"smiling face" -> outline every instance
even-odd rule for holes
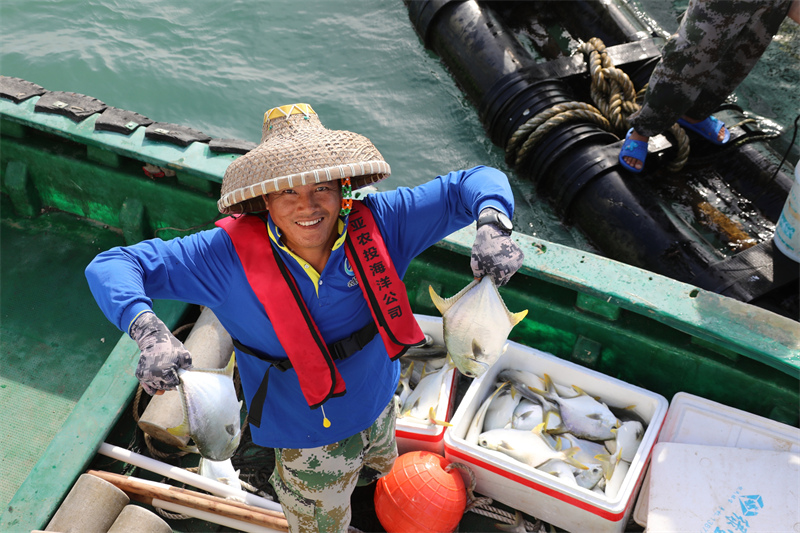
[[[333,244],[338,236],[337,225],[339,211],[341,207],[341,191],[339,180],[320,184],[303,185],[266,195],[265,200],[273,221],[282,233],[282,240],[293,252],[307,261],[320,272],[330,254]]]

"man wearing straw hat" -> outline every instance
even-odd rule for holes
[[[231,216],[218,221],[217,228],[166,242],[155,239],[101,253],[86,270],[93,294],[107,317],[136,341],[142,350],[136,374],[147,393],[177,387],[177,370],[191,366],[191,356],[152,311],[151,298],[179,300],[210,307],[233,339],[254,443],[276,449],[276,468],[270,480],[279,496],[292,531],[346,531],[350,520],[350,496],[356,485],[372,482],[388,472],[396,458],[394,396],[399,378],[398,356],[425,339],[413,316],[402,278],[412,259],[445,236],[477,220],[478,230],[470,264],[475,277],[490,275],[502,286],[522,264],[522,253],[510,238],[513,197],[505,174],[486,166],[450,173],[417,187],[371,194],[362,201],[352,201],[352,191],[390,176],[390,167],[368,139],[352,132],[327,130],[307,103],[272,108],[265,114],[261,145],[233,162],[225,173],[218,210]]]

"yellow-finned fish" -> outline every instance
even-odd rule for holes
[[[545,424],[541,424],[531,431],[508,429],[494,429],[480,434],[478,438],[479,446],[504,453],[523,463],[535,468],[552,459],[558,459],[579,469],[584,470],[588,468],[573,457],[580,450],[576,448],[571,448],[564,450],[554,450],[541,431]]]
[[[484,401],[473,418],[467,431],[465,438],[466,441],[472,444],[478,444],[478,436],[483,432],[483,428],[485,415],[494,398],[507,384],[507,382],[503,382],[498,384],[495,391],[488,397]]]
[[[441,297],[429,286],[429,291],[434,304],[442,315],[444,339],[448,352],[458,370],[467,377],[476,378],[482,375],[499,357],[505,351],[508,336],[512,328],[527,315],[527,310],[511,314],[503,301],[494,282],[490,276],[485,276],[480,280],[474,280],[453,297],[445,299]]]
[[[604,403],[600,402],[573,385],[580,395],[569,398],[560,397],[549,375],[543,374],[546,387],[544,391],[530,387],[531,391],[557,404],[560,409],[560,413],[564,428],[563,429],[578,437],[594,440],[607,440],[615,437],[611,429],[619,426],[619,421],[616,417]]]
[[[401,417],[410,417],[424,422],[428,422],[433,424],[448,425],[450,424],[442,421],[435,420],[435,413],[438,406],[440,394],[447,374],[452,367],[452,364],[446,364],[434,372],[424,374],[417,385],[406,398],[401,410]]]
[[[182,369],[178,371],[179,383],[177,387],[182,400],[184,418],[181,424],[167,430],[174,435],[191,437],[200,455],[214,461],[223,461],[230,458],[238,447],[241,435],[240,414],[242,402],[238,401],[232,378],[235,360],[232,354],[227,367],[219,369],[196,369],[188,370]]]

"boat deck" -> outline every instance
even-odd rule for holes
[[[0,503],[5,507],[37,462],[103,364],[120,335],[119,331],[105,319],[92,298],[83,273],[87,264],[98,251],[123,243],[122,233],[62,212],[49,212],[32,219],[10,218],[13,211],[7,197],[2,196],[0,253],[2,285],[0,293],[0,310],[2,315],[0,370],[0,435]]]

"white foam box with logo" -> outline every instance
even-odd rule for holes
[[[800,428],[787,425],[691,394],[680,392],[675,394],[670,404],[658,442],[667,442],[782,452],[800,452]],[[643,527],[648,525],[650,477],[649,471],[645,478],[633,515],[634,520]]]
[[[509,342],[509,348],[484,375],[473,381],[453,416],[452,427],[448,428],[444,438],[445,456],[451,461],[467,465],[473,472],[477,481],[476,492],[570,532],[616,533],[624,531],[633,508],[633,504],[654,444],[667,412],[668,402],[663,396],[515,342]],[[472,419],[482,403],[494,390],[499,373],[507,368],[526,370],[542,376],[547,373],[555,383],[569,386],[576,385],[589,394],[598,397],[610,406],[622,408],[634,405],[633,411],[647,423],[645,433],[617,495],[613,499],[580,487],[567,484],[554,476],[517,461],[506,455],[466,441],[465,436]]]
[[[397,420],[395,434],[399,454],[415,451],[427,451],[443,455],[445,426],[437,424],[430,424],[407,417],[400,416]],[[436,419],[450,422],[455,406],[456,389],[459,377],[458,369],[452,368],[444,377],[436,410]],[[443,345],[443,325],[441,317],[415,314],[415,317],[423,332],[432,337],[433,343]]]
[[[691,531],[701,533],[712,533],[720,531],[755,532],[800,532],[800,453],[784,451],[764,450],[665,442],[655,444],[649,474],[651,481],[649,497],[648,533]]]

